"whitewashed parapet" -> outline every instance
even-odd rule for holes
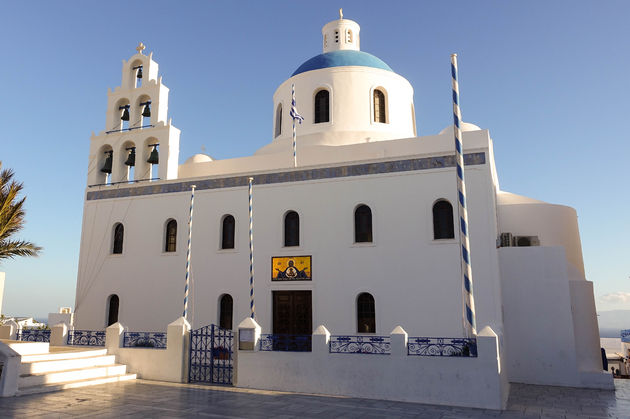
[[[408,353],[408,345],[411,341],[403,327],[398,326],[387,336],[351,335],[331,335],[324,325],[319,325],[312,335],[312,351],[262,351],[238,350],[237,387],[335,395],[492,409],[503,409],[506,405],[509,388],[505,373],[501,369],[498,337],[490,327],[483,328],[475,341],[477,351],[468,354],[464,351],[447,352],[425,356]],[[335,337],[339,347],[331,349]],[[432,346],[432,340],[449,338],[427,338]]]
[[[3,364],[2,369],[2,373],[0,377],[0,397],[8,397],[13,396],[17,393],[18,385],[18,379],[21,362],[21,355],[10,347],[5,342],[0,342],[0,360]]]
[[[119,323],[109,326],[106,331],[106,346],[108,353],[116,355],[119,363],[127,365],[129,372],[137,374],[140,378],[173,382],[187,382],[190,333],[190,325],[185,318],[181,317],[168,325],[167,330],[167,349],[158,349],[142,347],[124,347],[124,337],[125,327]]]
[[[68,326],[64,323],[58,323],[51,328],[50,339],[50,346],[66,346],[68,338]]]

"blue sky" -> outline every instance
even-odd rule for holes
[[[463,119],[490,130],[502,189],[549,202],[570,205],[578,211],[587,279],[594,282],[598,310],[630,308],[630,237],[628,177],[630,146],[627,110],[630,25],[630,1],[426,1],[390,2],[337,0],[312,2],[246,1],[147,2],[125,1],[90,2],[64,1],[3,2],[0,29],[0,124],[0,159],[25,183],[27,224],[20,236],[46,248],[38,259],[18,259],[0,264],[7,275],[3,309],[4,314],[43,316],[61,306],[73,306],[90,133],[104,130],[107,88],[120,85],[121,61],[133,55],[140,40],[158,63],[164,84],[170,88],[169,115],[182,132],[180,162],[203,149],[217,159],[249,155],[271,140],[273,114],[272,93],[305,60],[321,52],[321,26],[338,17],[338,7],[344,7],[344,16],[361,24],[361,49],[380,57],[414,86],[418,135],[434,134],[451,123],[449,55],[458,52]]]

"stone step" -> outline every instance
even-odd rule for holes
[[[104,349],[88,349],[72,347],[54,347],[50,349],[53,351],[49,353],[43,353],[28,355],[22,355],[22,363],[41,361],[49,361],[67,359],[73,359],[106,355],[108,350]]]
[[[55,372],[31,374],[21,375],[18,379],[18,389],[21,389],[34,386],[40,386],[48,384],[52,384],[85,380],[118,376],[126,374],[126,365],[116,364],[112,365],[78,369]]]
[[[63,371],[98,366],[105,366],[115,364],[115,355],[103,355],[99,356],[54,360],[38,361],[22,362],[20,373],[22,375]]]
[[[20,396],[32,394],[51,392],[67,389],[117,382],[127,381],[137,379],[136,374],[123,374],[125,375],[81,380],[62,383],[52,384],[22,388],[18,389],[16,396]]]

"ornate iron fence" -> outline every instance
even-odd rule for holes
[[[106,331],[78,330],[69,330],[68,333],[67,345],[92,346],[105,346]]]
[[[234,373],[233,351],[234,339],[234,334],[232,330],[222,329],[215,325],[208,325],[190,332],[190,349],[189,382],[193,383],[195,382],[221,384],[232,384]]]
[[[39,329],[18,329],[16,337],[18,341],[37,342],[50,342],[50,336],[51,330]]]
[[[260,351],[278,351],[301,352],[312,352],[312,335],[299,335],[277,334],[262,334],[260,337],[260,345],[259,347]]]
[[[477,343],[475,338],[446,338],[424,337],[410,337],[408,340],[408,355],[423,356],[467,357],[477,357]]]
[[[387,336],[362,336],[331,336],[329,343],[329,353],[343,353],[376,354],[389,355],[391,352],[391,338]]]
[[[143,348],[162,349],[166,349],[167,345],[167,334],[162,332],[124,332],[123,347]]]

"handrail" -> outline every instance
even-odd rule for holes
[[[106,186],[122,184],[130,184],[143,182],[160,180],[162,179],[158,177],[156,178],[137,179],[124,181],[117,182],[105,183],[88,185],[88,188],[99,186]]]

